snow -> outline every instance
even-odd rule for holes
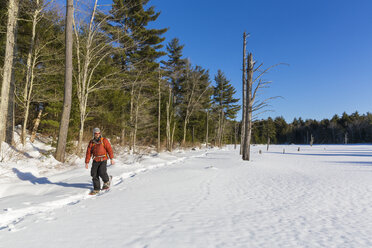
[[[113,175],[113,185],[110,191],[97,196],[88,196],[91,186],[90,171],[85,169],[83,158],[70,157],[69,166],[63,165],[46,154],[52,149],[41,142],[25,147],[17,147],[27,155],[10,155],[0,163],[0,247],[195,247],[372,247],[372,145],[316,145],[312,146],[282,145],[271,145],[269,152],[264,145],[252,146],[252,161],[242,161],[238,151],[231,146],[221,149],[202,149],[134,155],[117,151],[116,164],[108,167],[109,174]],[[12,149],[3,145],[5,151]]]

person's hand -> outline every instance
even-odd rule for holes
[[[85,166],[86,169],[88,169],[88,167],[89,163],[86,163]]]
[[[112,158],[111,160],[111,165],[114,165],[115,163],[115,162]]]

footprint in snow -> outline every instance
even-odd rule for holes
[[[212,166],[207,166],[203,168],[205,169],[218,169],[216,168],[215,167],[211,165]]]

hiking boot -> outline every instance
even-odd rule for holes
[[[97,190],[93,190],[88,194],[91,195],[95,195],[99,193],[101,191]]]
[[[109,180],[108,182],[104,183],[102,189],[102,190],[106,190],[109,189],[110,185],[110,184]]]

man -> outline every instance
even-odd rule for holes
[[[85,166],[87,170],[89,163],[91,157],[93,157],[93,161],[91,169],[91,174],[94,188],[91,194],[97,194],[100,190],[100,177],[104,183],[102,189],[108,189],[110,186],[110,179],[107,173],[107,161],[109,157],[113,166],[115,164],[112,147],[109,141],[101,136],[100,128],[93,128],[93,139],[89,143],[86,153]]]

